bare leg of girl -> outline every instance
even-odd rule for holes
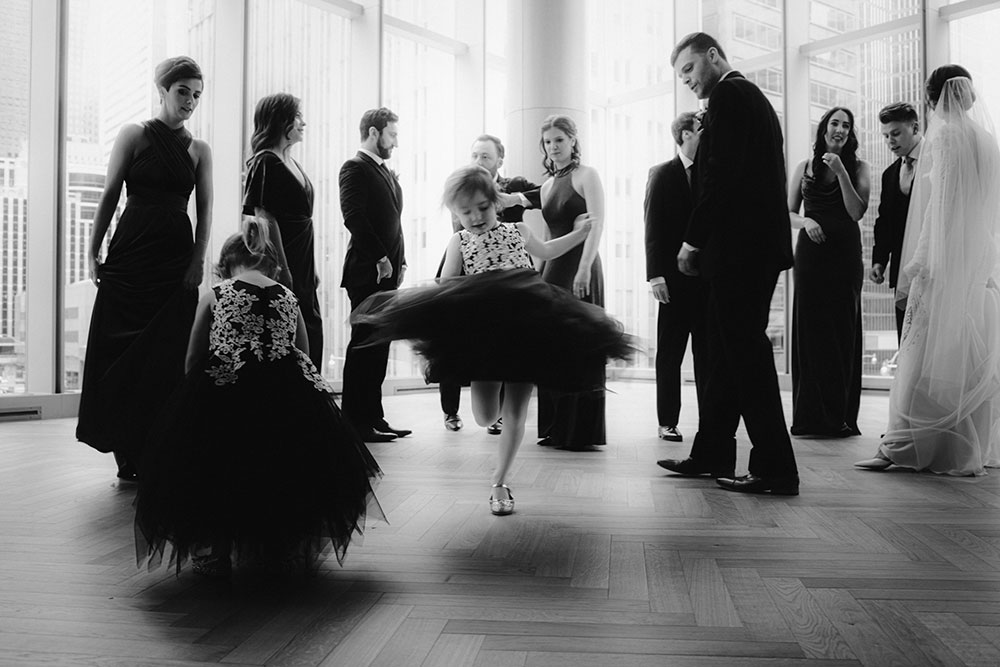
[[[523,438],[528,405],[533,385],[529,383],[505,383],[503,404],[501,411],[504,427],[500,437],[497,467],[494,474],[491,498],[491,510],[495,514],[509,514],[513,509],[513,501],[506,481],[509,471]],[[499,387],[494,387],[495,383],[484,383],[492,386],[482,388],[480,397],[476,389],[477,382],[472,384],[473,410],[480,425],[493,423],[496,413],[491,409],[486,409],[499,404]],[[481,400],[482,404],[478,410],[477,405]]]

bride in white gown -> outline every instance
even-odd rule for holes
[[[927,81],[927,98],[933,110],[913,183],[896,298],[905,302],[905,314],[896,375],[891,388],[888,430],[883,437],[876,458],[854,464],[866,469],[881,469],[894,465],[952,475],[984,475],[984,467],[1000,466],[1000,298],[997,245],[1000,220],[1000,155],[990,119],[977,98],[969,72],[956,64],[936,68]]]

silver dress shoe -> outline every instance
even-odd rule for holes
[[[514,500],[512,495],[508,486],[504,484],[493,484],[492,489],[502,488],[507,491],[508,498],[504,499],[498,499],[494,498],[492,492],[489,500],[491,513],[498,516],[508,515],[514,512]]]
[[[666,441],[679,442],[683,441],[683,437],[676,426],[658,426],[658,437]]]

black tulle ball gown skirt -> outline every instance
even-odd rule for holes
[[[414,349],[425,359],[425,377],[428,382],[510,381],[526,382],[567,393],[603,390],[603,377],[597,379],[591,369],[608,358],[628,359],[634,350],[631,337],[625,334],[621,324],[599,307],[579,300],[569,291],[545,282],[532,268],[488,272],[445,279],[435,284],[373,295],[357,308],[351,318],[352,323],[372,326],[371,343],[402,339],[411,340]]]
[[[238,382],[218,385],[202,365],[191,370],[164,409],[147,444],[147,463],[139,482],[135,524],[137,558],[140,566],[157,567],[169,549],[170,565],[179,568],[196,550],[230,543],[235,562],[266,562],[302,556],[308,564],[332,549],[341,561],[352,537],[362,531],[367,513],[385,519],[374,497],[372,484],[380,474],[379,467],[353,428],[345,421],[328,387],[299,350],[283,359],[265,364],[248,364],[240,369]]]

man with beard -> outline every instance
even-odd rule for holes
[[[341,286],[347,289],[352,311],[369,296],[377,292],[397,289],[402,280],[406,267],[403,236],[401,226],[402,192],[395,175],[385,163],[398,143],[397,115],[386,107],[365,111],[360,122],[361,147],[356,155],[343,164],[339,177],[340,198],[344,223],[352,235],[346,253]],[[385,442],[411,434],[410,430],[393,428],[386,422],[382,405],[381,386],[385,377],[389,351],[389,342],[361,347],[370,332],[369,326],[355,323],[346,352],[343,376],[342,409],[366,442]]]

